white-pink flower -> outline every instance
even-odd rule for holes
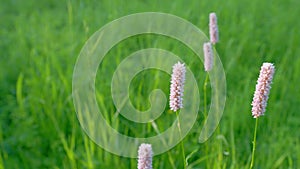
[[[218,42],[219,40],[219,34],[217,22],[217,17],[215,13],[210,13],[209,18],[209,26],[210,40],[212,44],[214,44]]]
[[[146,144],[144,143],[139,146],[138,155],[138,169],[152,169],[152,159],[153,153],[151,144]]]
[[[210,42],[206,43],[203,44],[204,58],[204,65],[205,71],[210,71],[212,69],[213,65],[213,51],[212,46]]]
[[[271,63],[263,63],[263,64],[261,68],[259,77],[257,81],[256,88],[253,99],[252,104],[252,115],[254,118],[258,118],[260,116],[264,115],[265,109],[266,111],[267,102],[269,95],[272,81],[275,70],[275,66]]]
[[[174,111],[176,111],[181,108],[183,108],[183,98],[184,86],[186,69],[184,64],[183,64],[179,62],[173,66],[172,79],[171,78],[170,94],[170,109]]]

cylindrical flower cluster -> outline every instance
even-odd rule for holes
[[[146,144],[144,143],[139,146],[138,155],[138,169],[152,169],[152,159],[153,153],[151,144]]]
[[[209,42],[203,44],[204,58],[204,65],[205,71],[210,71],[212,69],[213,65],[213,53],[212,44]]]
[[[252,103],[252,115],[254,118],[258,118],[259,116],[264,115],[265,109],[266,111],[267,102],[269,95],[272,81],[275,70],[275,66],[271,63],[263,63],[262,67],[261,68],[259,77],[257,81],[256,89],[254,95]]]
[[[184,86],[186,69],[184,64],[183,64],[179,62],[173,66],[172,79],[171,78],[170,94],[170,109],[174,111],[176,111],[181,108],[183,108],[183,98]]]
[[[215,13],[210,13],[209,18],[209,28],[210,36],[210,40],[212,44],[216,44],[219,40],[219,34],[217,22],[217,17]]]

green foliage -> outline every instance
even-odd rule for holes
[[[184,140],[185,151],[189,168],[248,168],[251,155],[251,143],[255,121],[251,116],[250,105],[261,63],[267,61],[275,63],[276,70],[266,114],[260,121],[258,128],[257,143],[254,168],[299,168],[300,154],[299,114],[300,94],[299,86],[300,66],[300,43],[299,0],[275,1],[246,0],[208,1],[170,1],[137,1],[133,2],[104,0],[104,1],[89,0],[85,1],[62,1],[6,0],[0,4],[0,154],[0,168],[22,168],[26,169],[41,168],[136,168],[136,159],[123,158],[107,152],[99,147],[86,136],[77,119],[72,100],[72,72],[81,48],[89,37],[106,23],[125,15],[139,12],[154,11],[170,13],[186,19],[204,31],[208,32],[208,14],[213,11],[217,12],[220,31],[220,42],[216,47],[224,66],[227,78],[227,99],[225,111],[217,132],[206,142],[202,144],[197,143],[203,116],[203,103],[200,103],[199,119],[189,134]],[[132,136],[147,136],[156,135],[156,130],[149,124],[135,124],[119,116],[116,118],[116,111],[110,96],[110,86],[111,78],[116,67],[127,55],[142,48],[157,47],[172,51],[183,59],[194,73],[198,82],[203,100],[202,87],[206,76],[202,64],[186,46],[170,38],[152,35],[142,35],[127,39],[116,46],[109,52],[99,67],[96,83],[98,104],[109,124],[120,132]],[[160,87],[168,96],[169,92],[169,76],[159,71],[151,70],[139,73],[130,86],[131,99],[134,105],[142,111],[149,107],[147,100],[150,91]],[[183,162],[181,158],[181,149],[179,145],[168,152],[154,157],[154,168],[183,168]],[[163,132],[177,117],[166,109],[164,115],[157,120],[158,131]]]

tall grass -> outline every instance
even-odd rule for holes
[[[119,17],[136,12],[157,11],[175,14],[190,21],[205,32],[208,32],[208,14],[212,11],[217,12],[220,35],[220,42],[216,46],[226,72],[228,91],[225,111],[217,132],[206,142],[201,145],[197,142],[203,118],[204,105],[201,101],[197,123],[183,142],[189,168],[246,168],[250,165],[252,143],[253,121],[250,111],[250,105],[259,68],[262,62],[266,61],[275,63],[277,70],[274,80],[266,114],[260,121],[254,168],[299,168],[300,154],[299,114],[300,94],[299,84],[300,68],[299,30],[300,24],[298,20],[300,1],[296,0],[278,1],[243,0],[213,1],[164,1],[138,1],[131,3],[124,1],[59,1],[7,0],[0,4],[0,106],[0,168],[73,168],[136,168],[137,160],[120,157],[107,152],[95,144],[85,135],[78,122],[72,101],[71,92],[72,73],[76,58],[88,37],[105,24]],[[169,50],[182,57],[188,67],[195,73],[201,92],[205,77],[202,64],[186,46],[170,38],[152,35],[134,36],[123,41],[112,49],[99,66],[96,83],[98,104],[109,124],[120,132],[130,136],[146,136],[157,135],[151,124],[135,124],[115,114],[116,111],[110,95],[110,84],[112,75],[117,65],[129,54],[142,48],[157,47]],[[145,110],[149,105],[147,99],[149,92],[156,87],[161,88],[168,97],[170,76],[155,70],[142,72],[133,80],[130,90],[132,102],[138,109]],[[179,145],[167,152],[153,158],[153,168],[183,168],[181,157],[181,149]],[[167,110],[157,121],[158,131],[164,131],[175,120],[176,115]],[[200,92],[202,100],[204,94]],[[209,93],[207,98],[209,106]]]

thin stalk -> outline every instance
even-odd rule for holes
[[[255,153],[256,145],[256,140],[257,130],[258,122],[258,118],[256,118],[255,128],[254,133],[253,146],[252,153],[252,157],[250,165],[250,168],[248,169],[252,169],[254,164]]]
[[[167,151],[169,161],[173,169],[177,169],[176,168],[174,161],[170,152],[171,151]],[[157,134],[161,134],[159,130],[158,129],[157,125],[154,120],[153,122],[152,120],[151,124],[153,128]],[[161,138],[162,141],[165,147],[166,146],[168,145],[166,141],[164,141],[166,140]]]
[[[187,167],[185,155],[184,144],[183,143],[183,139],[181,142],[182,155],[184,164],[184,169],[188,168]],[[180,122],[178,112],[179,111],[176,111],[176,115],[178,120],[178,126],[180,137],[181,139],[182,137],[181,129]]]
[[[209,78],[209,74],[207,73],[206,72],[206,77],[204,83],[203,89],[204,99],[204,109],[203,113],[204,115],[204,119],[206,119],[207,115],[207,86]]]
[[[207,87],[209,78],[209,74],[207,73],[206,72],[206,76],[203,87],[203,96],[204,94],[203,98],[204,97],[203,101],[204,105],[203,116],[204,114],[204,121],[206,120],[208,112],[207,111]],[[210,153],[209,152],[207,144],[205,144],[205,151],[206,155]],[[205,138],[207,137],[207,133],[205,133]],[[209,167],[208,164],[207,167]]]

